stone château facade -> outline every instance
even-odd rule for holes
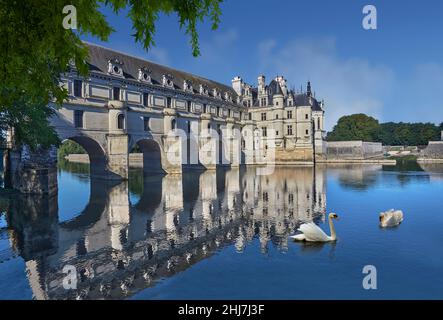
[[[234,167],[243,164],[312,164],[316,158],[324,155],[324,114],[323,103],[316,100],[308,81],[306,93],[297,93],[289,89],[284,78],[280,75],[266,85],[264,76],[258,76],[258,87],[247,84],[239,77],[232,79],[232,87],[96,45],[85,43],[89,51],[89,77],[81,77],[74,66],[61,77],[61,84],[68,92],[69,98],[50,120],[61,140],[70,139],[80,144],[88,153],[91,165],[91,176],[109,179],[127,179],[130,153],[136,146],[143,154],[143,166],[145,171],[177,173],[186,168],[200,168],[213,169],[220,165]],[[21,191],[54,190],[54,179],[43,175],[55,170],[42,170],[41,157],[53,157],[54,151],[41,155],[31,154],[26,147],[14,151],[11,158],[12,185]],[[47,161],[52,167],[56,161]]]

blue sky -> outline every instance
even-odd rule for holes
[[[381,121],[404,121],[443,122],[443,106],[438,95],[443,90],[443,1],[421,0],[394,0],[376,1],[342,0],[338,1],[320,0],[301,1],[295,0],[268,1],[260,0],[226,0],[222,5],[221,23],[217,31],[211,31],[209,22],[199,25],[201,57],[193,58],[188,36],[179,28],[176,16],[161,16],[158,22],[155,40],[156,46],[146,52],[132,37],[131,23],[124,11],[117,16],[110,11],[103,9],[115,31],[106,44],[86,35],[83,39],[228,84],[234,76],[239,75],[247,82],[256,84],[258,74],[265,73],[268,81],[277,75],[284,75],[291,85],[297,89],[309,79],[318,98],[324,98],[326,106],[327,129],[331,129],[341,115],[363,112],[376,117]],[[367,4],[376,5],[378,17],[378,30],[364,30],[362,26],[362,7]]]

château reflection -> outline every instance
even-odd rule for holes
[[[324,218],[326,207],[326,185],[324,168],[304,167],[279,168],[270,176],[256,175],[256,168],[248,168],[186,173],[179,175],[153,176],[141,178],[137,172],[128,182],[114,183],[92,180],[89,203],[76,217],[69,221],[59,222],[57,197],[16,196],[7,206],[7,217],[13,251],[25,260],[29,282],[35,299],[79,299],[124,298],[155,284],[158,279],[169,277],[210,256],[222,248],[231,245],[240,253],[253,241],[259,241],[261,253],[266,254],[271,245],[283,251],[288,249],[288,235],[293,233],[301,222]],[[63,289],[63,280],[66,275],[62,269],[67,265],[75,266],[78,274],[78,285],[76,290]]]

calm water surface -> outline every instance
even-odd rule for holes
[[[0,299],[94,299],[98,298],[157,299],[393,299],[401,298],[443,299],[443,231],[443,166],[400,165],[395,168],[376,165],[303,168],[278,168],[271,176],[258,176],[253,168],[186,173],[182,175],[143,177],[142,172],[132,171],[129,182],[111,184],[89,179],[88,168],[81,165],[61,164],[58,177],[59,193],[55,197],[14,196],[0,197]],[[309,245],[292,242],[288,238],[303,221],[314,221],[329,234],[325,213],[336,212],[342,219],[335,224],[339,240],[335,244]],[[378,212],[396,207],[404,211],[405,220],[398,228],[387,230],[378,227]],[[363,290],[364,265],[374,265],[377,269],[377,290]],[[62,269],[67,265],[74,266],[78,274],[77,290],[65,290],[62,285],[65,274]]]

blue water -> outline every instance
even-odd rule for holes
[[[440,273],[443,267],[443,232],[442,201],[443,189],[443,166],[405,171],[398,168],[376,166],[336,167],[326,168],[293,168],[277,169],[273,176],[266,177],[244,174],[217,173],[216,177],[209,174],[202,177],[197,172],[182,180],[158,177],[144,183],[139,174],[129,182],[129,188],[114,187],[105,193],[107,213],[119,218],[92,218],[79,227],[73,224],[68,228],[63,225],[91,212],[85,209],[90,201],[90,181],[86,174],[63,170],[59,173],[58,218],[60,228],[54,241],[56,249],[36,252],[13,246],[9,229],[17,227],[8,225],[5,212],[0,217],[0,257],[10,257],[0,264],[0,299],[25,299],[38,298],[29,278],[29,273],[39,276],[47,284],[44,297],[48,299],[63,298],[63,291],[52,292],[48,284],[56,278],[49,273],[58,271],[61,265],[68,262],[96,264],[97,253],[130,256],[135,261],[135,248],[157,241],[159,249],[154,252],[154,256],[140,262],[129,262],[121,271],[110,271],[85,282],[112,283],[114,292],[109,295],[87,297],[92,298],[166,299],[443,299],[443,280]],[[141,274],[133,269],[146,267],[157,258],[159,267],[165,254],[170,262],[181,253],[181,246],[187,253],[202,245],[192,240],[180,240],[193,224],[197,240],[219,232],[225,244],[210,248],[205,256],[189,263],[179,261],[171,270],[157,271],[152,274],[152,281],[140,284]],[[335,222],[338,242],[315,245],[288,241],[288,236],[301,221],[313,219],[329,234],[329,228],[322,215],[335,211],[341,218]],[[378,224],[378,213],[392,208],[402,209],[405,217],[402,225],[393,229],[381,229]],[[367,290],[362,287],[364,265],[374,265],[377,272],[377,290]],[[121,293],[112,279],[121,276],[134,282],[128,291]],[[92,247],[87,240],[86,254],[72,251],[73,246],[84,237],[94,239]],[[295,190],[296,211],[294,217],[288,217],[287,194]],[[228,229],[215,227],[216,220],[227,215],[234,215]],[[212,203],[211,215],[199,217],[206,203]],[[25,268],[29,261],[38,261],[42,266],[39,270]],[[203,194],[202,190],[210,190],[216,186],[216,196]],[[255,200],[248,207],[246,193]],[[248,187],[255,180],[256,188],[248,192]],[[254,215],[240,215],[252,208]],[[175,247],[163,247],[174,239]],[[262,215],[262,208],[267,207],[267,213]],[[287,187],[280,181],[287,178]],[[189,219],[190,212],[194,212],[194,219]],[[176,218],[168,221],[168,214]],[[113,237],[116,229],[120,237]],[[95,235],[94,230],[99,230],[101,235]],[[264,205],[263,198],[269,198]],[[237,199],[230,205],[232,198]]]

